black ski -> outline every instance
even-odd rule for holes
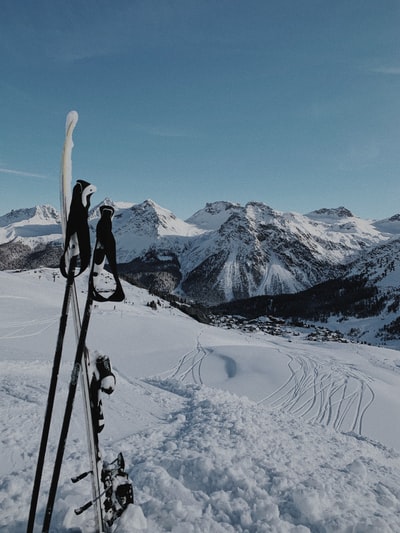
[[[81,180],[75,185],[72,198],[70,214],[66,228],[66,236],[64,247],[64,253],[62,257],[61,271],[67,279],[60,318],[59,326],[48,395],[35,475],[28,521],[27,533],[32,533],[34,525],[39,494],[49,434],[55,398],[64,340],[67,324],[73,285],[77,267],[79,266],[79,274],[85,270],[89,264],[90,256],[90,241],[85,237],[89,235],[89,230],[87,221],[90,195],[94,192],[95,188],[87,182]]]
[[[96,242],[89,279],[88,291],[73,368],[70,381],[69,389],[53,472],[44,519],[42,533],[46,533],[49,531],[59,478],[73,407],[78,378],[81,370],[82,360],[85,354],[86,346],[86,341],[93,301],[123,301],[124,293],[116,269],[115,241],[112,232],[112,218],[114,211],[111,206],[101,206],[101,217],[96,228]],[[104,293],[98,286],[98,279],[106,258],[114,278],[115,286],[110,294]],[[97,441],[97,451],[100,458]]]

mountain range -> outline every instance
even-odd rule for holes
[[[254,297],[279,299],[279,295],[294,295],[303,294],[315,287],[329,287],[320,291],[311,292],[311,298],[325,298],[335,279],[338,300],[347,290],[336,280],[358,280],[358,287],[371,287],[367,297],[361,290],[358,295],[370,299],[385,298],[381,308],[397,311],[400,300],[400,214],[378,221],[359,218],[344,207],[319,209],[305,215],[281,212],[259,202],[249,202],[245,206],[224,201],[209,203],[185,221],[178,218],[170,211],[149,200],[136,204],[105,199],[104,203],[112,205],[115,210],[113,225],[120,273],[125,279],[159,294],[169,295],[207,306],[218,305]],[[40,266],[57,266],[61,248],[61,230],[59,213],[53,206],[45,205],[31,208],[14,210],[0,217],[0,269],[36,268]],[[95,206],[90,213],[89,221],[93,234],[99,215],[99,206]]]

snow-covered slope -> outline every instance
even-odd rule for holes
[[[103,401],[106,425],[101,437],[106,459],[112,459],[122,450],[135,491],[135,501],[119,522],[116,533],[147,531],[153,533],[171,531],[179,533],[210,532],[391,532],[400,530],[400,431],[397,419],[400,406],[400,357],[397,351],[361,345],[307,342],[301,330],[289,330],[281,337],[216,328],[199,324],[159,300],[156,311],[147,305],[151,298],[146,291],[126,285],[126,302],[98,304],[94,309],[88,341],[89,348],[109,354],[117,377],[117,390]],[[0,530],[15,533],[25,531],[39,438],[44,412],[64,283],[55,271],[47,269],[12,274],[0,271],[0,470]],[[82,432],[81,399],[77,397],[54,513],[54,526],[57,531],[81,530],[90,533],[93,524],[90,510],[77,518],[72,509],[86,501],[90,493],[89,480],[72,486],[70,477],[87,469],[85,438]],[[56,420],[60,419],[75,350],[73,333],[68,329],[56,405]],[[53,427],[43,483],[45,493],[57,439],[57,427]],[[46,493],[39,500],[38,529],[42,519]],[[85,296],[85,278],[77,279],[82,304]]]

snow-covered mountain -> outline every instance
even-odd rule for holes
[[[264,204],[253,202],[243,207],[233,205],[224,210],[225,221],[218,227],[205,233],[192,247],[187,249],[183,264],[191,266],[183,275],[181,286],[185,294],[195,299],[198,291],[196,280],[208,280],[202,283],[203,301],[210,301],[210,294],[216,300],[223,301],[265,294],[293,293],[338,275],[343,267],[362,249],[387,240],[389,235],[376,229],[373,223],[359,219],[344,209],[316,212],[305,216],[294,213],[283,213],[272,209]],[[208,209],[193,216],[205,220]]]
[[[305,215],[277,211],[262,203],[250,202],[244,206],[227,202],[210,203],[184,222],[169,211],[149,199],[140,204],[114,203],[108,198],[105,202],[114,206],[115,214],[113,225],[120,268],[127,279],[159,292],[173,293],[201,303],[209,304],[266,294],[296,293],[330,279],[344,275],[351,264],[356,265],[360,257],[378,256],[381,245],[389,246],[400,234],[399,216],[377,222],[361,219],[343,207],[332,209],[321,209]],[[47,205],[28,210],[14,211],[0,218],[0,254],[1,268],[20,268],[24,260],[29,267],[37,266],[38,256],[44,265],[54,265],[54,256],[47,262],[46,253],[53,254],[55,247],[48,244],[61,245],[57,211]],[[90,218],[93,232],[100,212],[96,207],[92,210]],[[19,258],[20,248],[23,259]]]
[[[60,237],[60,220],[59,215],[56,209],[49,205],[43,205],[25,209],[13,210],[7,214],[0,217],[0,244],[11,242],[18,242],[29,245],[33,248],[39,243],[49,242]]]
[[[59,261],[61,241],[61,230],[59,214],[56,209],[48,205],[44,205],[31,208],[14,210],[0,217],[0,269],[34,268],[42,265],[53,266],[57,265]]]

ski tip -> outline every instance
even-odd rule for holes
[[[66,129],[69,129],[69,127],[73,126],[74,128],[79,118],[78,112],[74,110],[72,110],[67,114],[66,121]]]

